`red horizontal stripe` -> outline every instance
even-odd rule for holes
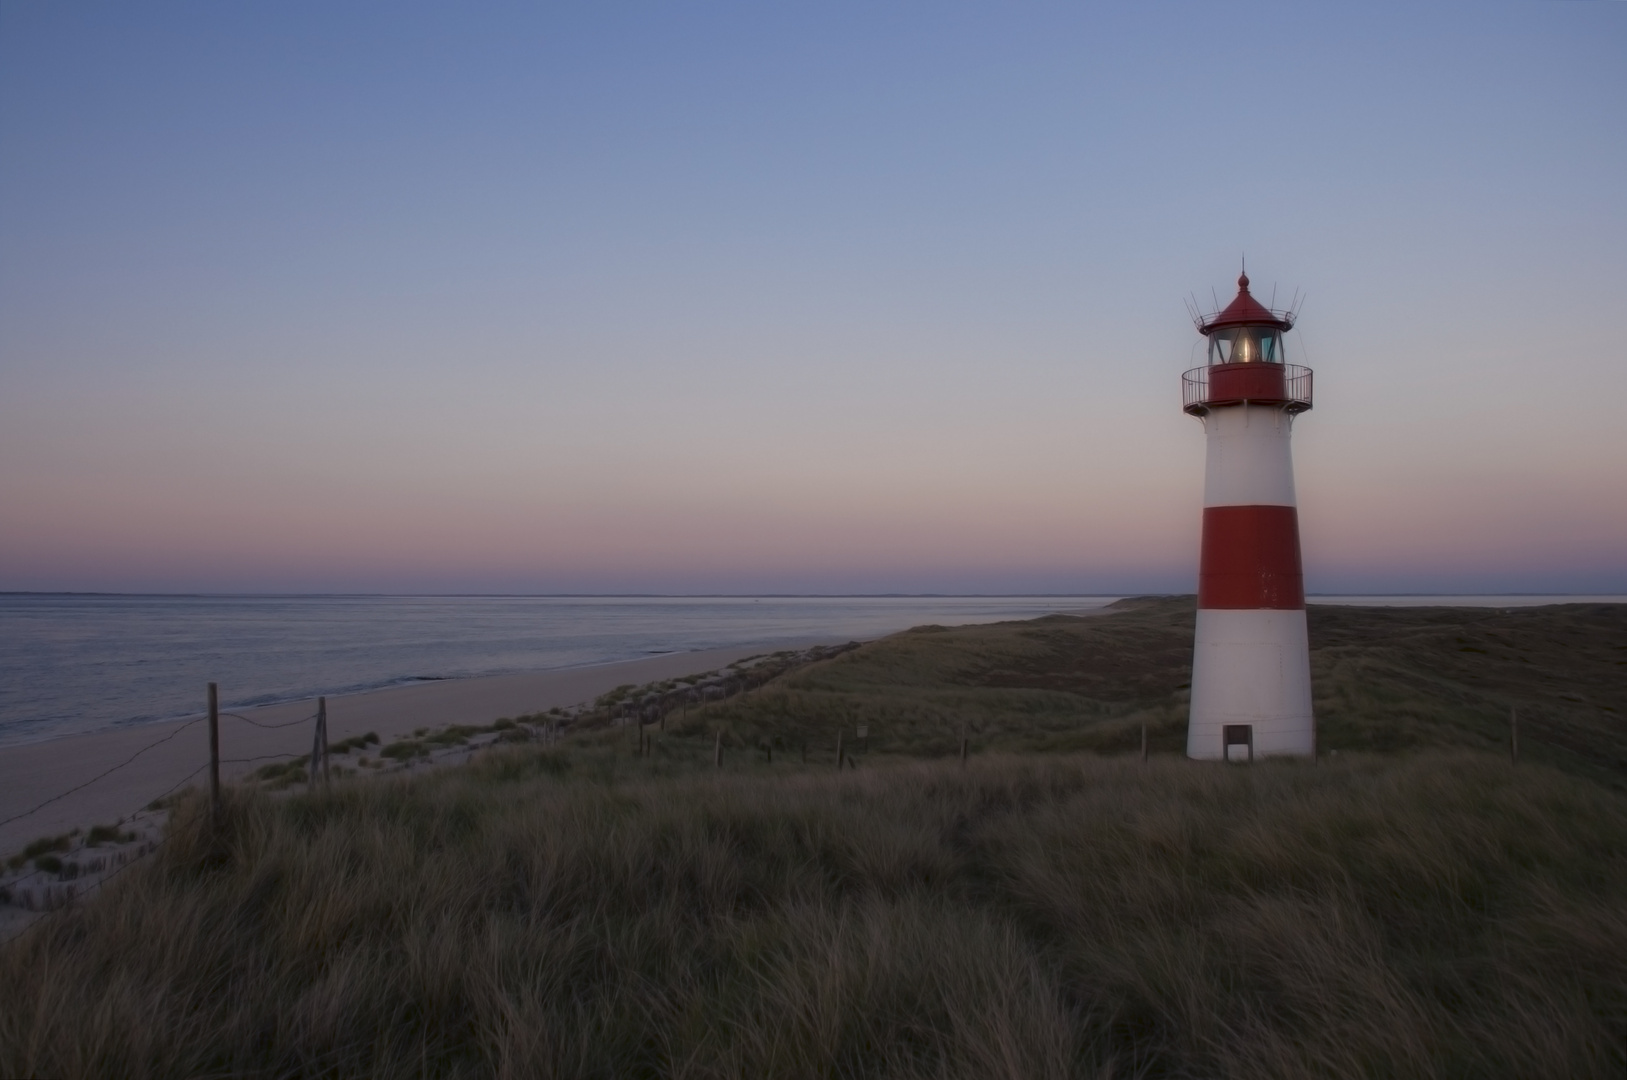
[[[1300,609],[1304,607],[1303,577],[1298,536],[1296,508],[1290,506],[1244,505],[1205,508],[1204,512],[1198,607],[1208,609]]]
[[[1210,367],[1208,400],[1215,402],[1250,400],[1264,402],[1283,401],[1287,399],[1284,365],[1273,363],[1255,362],[1218,365]]]

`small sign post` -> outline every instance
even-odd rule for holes
[[[210,791],[212,824],[218,827],[221,815],[221,805],[218,709],[218,692],[216,683],[210,682],[207,686],[208,727],[210,755]]]

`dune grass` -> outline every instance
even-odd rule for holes
[[[718,731],[732,751],[799,753],[805,743],[814,759],[833,762],[836,731],[869,728],[868,751],[875,756],[938,757],[956,754],[963,733],[977,750],[1123,753],[1138,748],[1143,724],[1154,752],[1184,753],[1192,646],[1193,600],[1179,597],[1121,601],[1109,615],[1042,619],[955,628],[920,627],[797,671],[741,696],[690,710],[667,734],[697,740],[689,755],[705,758]],[[1511,707],[1519,709],[1524,756],[1627,789],[1627,604],[1567,604],[1528,608],[1372,608],[1312,605],[1308,611],[1319,744],[1324,750],[1402,752],[1437,748],[1506,749]]]
[[[896,765],[840,774],[800,769],[655,779],[656,763],[517,747],[441,774],[347,784],[310,796],[235,792],[218,835],[197,800],[183,803],[154,862],[115,881],[97,902],[56,917],[0,954],[0,1074],[84,1076],[599,1076],[604,1077],[1621,1076],[1627,1021],[1627,798],[1588,782],[1473,752],[1243,767],[1055,755]]]
[[[1112,616],[910,631],[783,674],[750,692],[671,714],[648,742],[596,713],[560,743],[523,745],[524,722],[468,765],[284,795],[233,789],[217,830],[195,794],[177,799],[167,843],[88,902],[45,919],[0,952],[0,1075],[124,1076],[1041,1077],[1620,1077],[1627,1069],[1627,744],[1617,710],[1627,698],[1627,609],[1601,604],[1518,610],[1312,608],[1317,713],[1333,759],[1229,767],[1181,760],[1192,604],[1179,598],[1125,603]],[[1510,702],[1525,717],[1525,758],[1512,767],[1503,746]],[[474,730],[451,729],[398,744],[456,745]],[[838,731],[860,768],[835,770]],[[1141,725],[1151,733],[1152,761],[1137,760]],[[963,734],[974,749],[968,766],[955,760]]]

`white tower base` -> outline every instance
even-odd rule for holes
[[[1229,752],[1234,761],[1247,755],[1246,746],[1223,746],[1226,725],[1251,725],[1254,756],[1292,755],[1309,757],[1315,754],[1315,729],[1312,710],[1306,613],[1302,608],[1290,610],[1258,609],[1201,609],[1197,612],[1187,756],[1194,759],[1223,760]]]

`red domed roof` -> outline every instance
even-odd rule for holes
[[[1285,331],[1292,328],[1292,315],[1288,313],[1276,313],[1268,309],[1253,298],[1249,291],[1249,280],[1245,273],[1238,278],[1239,291],[1236,297],[1226,308],[1203,322],[1199,328],[1201,333],[1206,335],[1218,329],[1244,325],[1269,325]]]

